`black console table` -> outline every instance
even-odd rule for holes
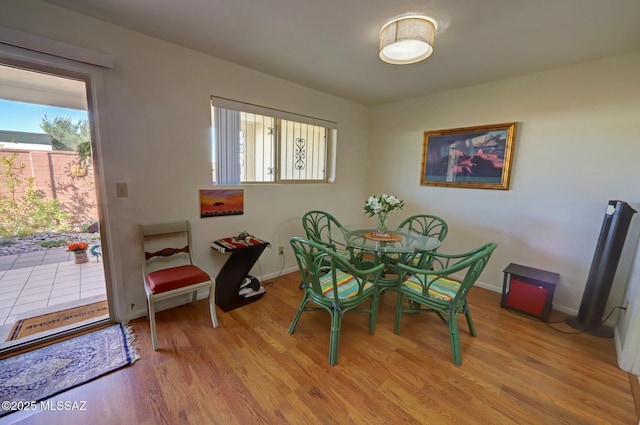
[[[249,236],[243,239],[239,239],[235,237],[230,237],[217,240],[211,243],[211,249],[221,253],[231,252],[231,254],[216,277],[215,301],[217,306],[226,312],[258,300],[264,296],[264,288],[260,284],[260,289],[244,295],[240,295],[241,285],[256,262],[266,247],[270,245],[268,242]]]

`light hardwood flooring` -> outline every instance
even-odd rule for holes
[[[131,321],[141,359],[126,368],[56,396],[52,401],[86,401],[86,411],[41,412],[22,418],[21,424],[385,424],[638,424],[627,374],[617,367],[614,340],[557,332],[542,322],[499,308],[499,294],[475,287],[470,293],[470,303],[479,336],[471,337],[462,316],[460,322],[463,365],[458,368],[452,364],[446,326],[434,315],[404,316],[400,336],[392,333],[396,293],[383,294],[375,336],[369,335],[365,313],[345,313],[338,364],[332,368],[328,363],[329,317],[327,313],[304,312],[294,335],[286,333],[302,295],[298,273],[291,273],[266,286],[267,292],[262,300],[227,313],[218,310],[219,329],[212,328],[205,300],[157,313],[159,352],[152,351],[147,319]],[[562,322],[550,325],[569,333],[574,330]],[[562,315],[554,312],[552,320],[562,320]]]

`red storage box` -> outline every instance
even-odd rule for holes
[[[505,308],[523,313],[540,319],[546,322],[549,318],[552,306],[552,301],[559,274],[553,273],[511,263],[504,271],[504,281],[501,306]]]

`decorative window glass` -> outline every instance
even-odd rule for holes
[[[334,166],[330,153],[334,150],[337,130],[335,123],[318,119],[216,97],[212,97],[212,153],[213,182],[220,184],[310,182],[331,182]]]

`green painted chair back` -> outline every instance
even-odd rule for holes
[[[318,210],[312,210],[305,213],[302,218],[302,223],[308,240],[321,243],[330,244],[328,233],[333,229],[337,229],[341,227],[340,223],[334,216],[327,212]]]
[[[401,273],[401,283],[398,289],[398,296],[395,321],[395,333],[399,335],[401,318],[403,313],[413,314],[423,312],[434,312],[448,325],[453,363],[457,365],[461,365],[461,358],[457,319],[457,314],[461,313],[465,315],[471,335],[476,336],[476,332],[468,304],[468,294],[484,269],[497,245],[493,243],[488,243],[472,251],[460,254],[429,253],[428,267],[416,268],[406,264],[398,263],[397,267]],[[463,276],[461,280],[453,276]],[[409,301],[406,305],[405,299]]]
[[[409,216],[401,222],[398,228],[407,231],[412,231],[421,234],[425,236],[437,238],[441,243],[448,234],[448,225],[442,218],[432,215],[424,214]],[[393,274],[393,264],[400,261],[418,267],[424,267],[428,266],[428,256],[420,252],[409,255],[404,255],[403,258],[397,254],[387,255],[383,256],[384,261],[391,264],[390,270]],[[380,289],[380,293],[388,289],[395,290],[397,285],[392,281],[388,281],[387,285],[381,285]]]
[[[448,234],[448,225],[442,218],[432,215],[422,214],[420,215],[413,215],[403,220],[398,227],[406,230],[410,230],[427,236],[436,238],[442,242]]]
[[[337,231],[341,226],[340,222],[332,215],[328,212],[317,210],[313,210],[304,214],[302,218],[302,223],[308,240],[323,244],[333,249],[340,255],[352,263],[359,261],[360,257],[359,253],[355,252],[353,248],[337,247],[330,241],[329,234],[332,231]]]
[[[358,269],[338,253],[324,244],[298,237],[294,237],[290,241],[302,278],[302,286],[305,293],[289,329],[289,333],[293,334],[302,312],[324,310],[330,313],[331,319],[329,362],[332,366],[337,363],[340,332],[343,314],[348,311],[357,311],[369,313],[369,323],[370,333],[374,335],[377,316],[377,300],[375,288],[383,270],[383,264],[366,269]],[[368,301],[368,307],[361,307]],[[316,305],[307,305],[311,302]]]

